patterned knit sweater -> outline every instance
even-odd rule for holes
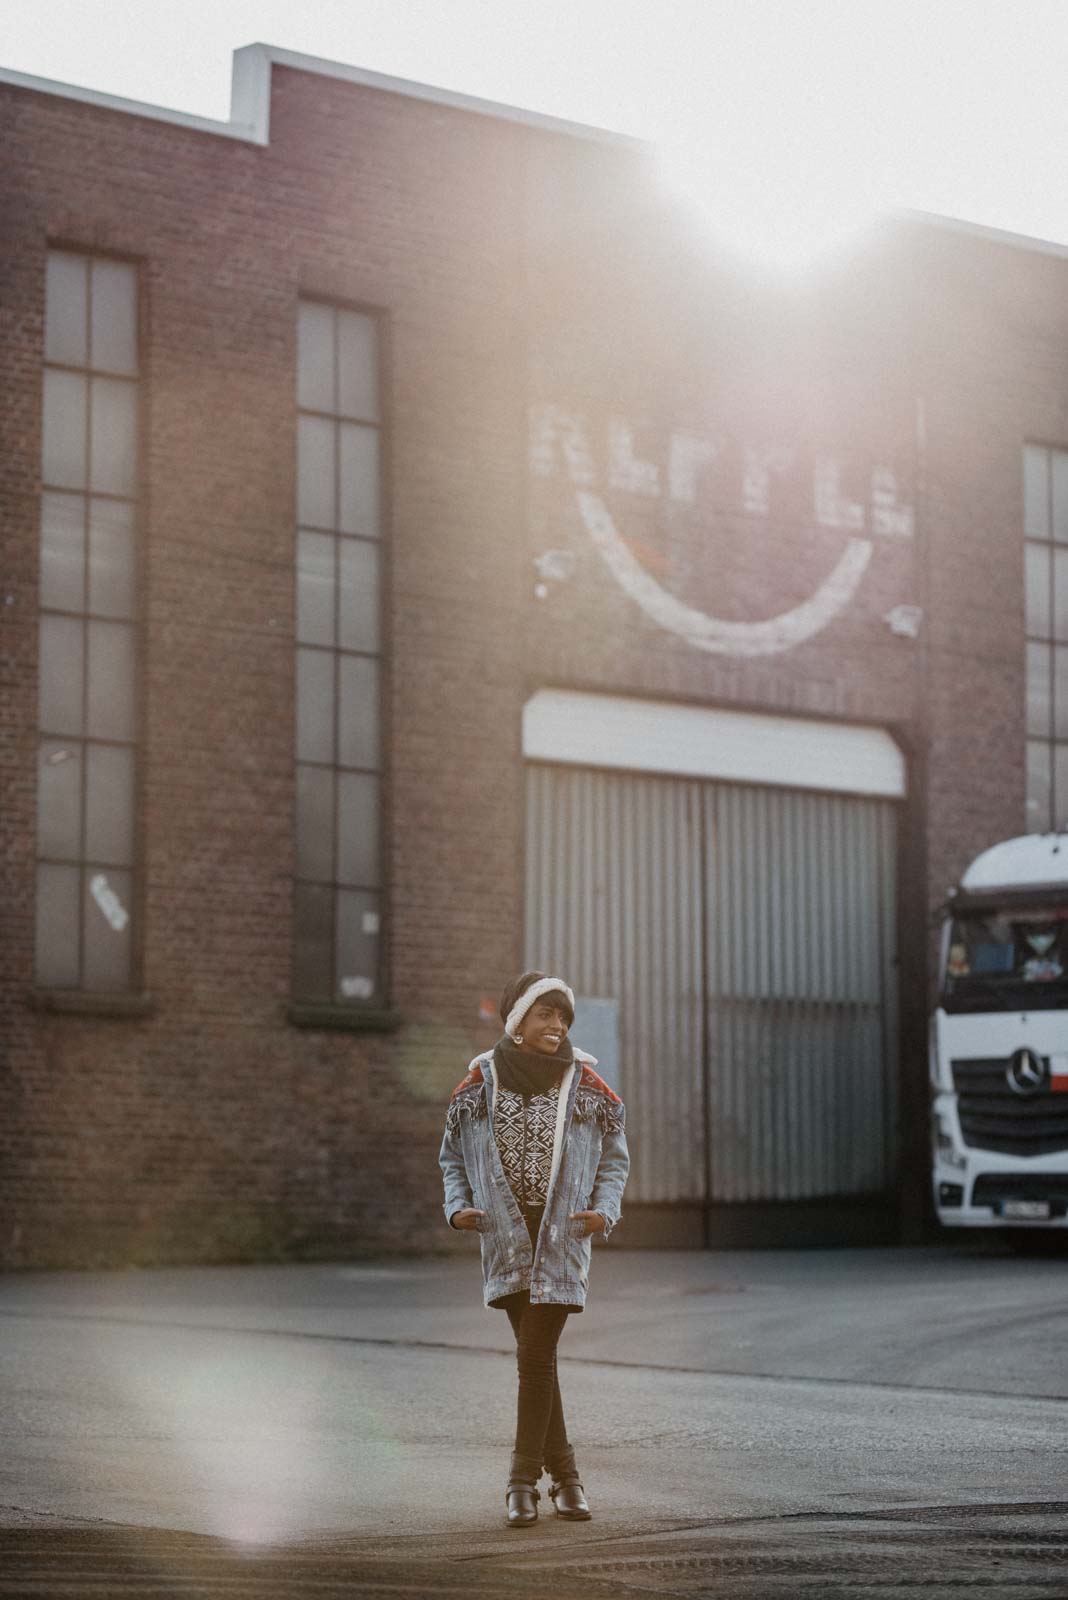
[[[519,1092],[499,1087],[494,1106],[494,1133],[505,1174],[519,1206],[545,1206],[552,1164],[553,1146],[559,1097],[559,1084],[554,1084],[549,1091],[525,1097]]]

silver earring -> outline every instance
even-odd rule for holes
[[[523,1036],[517,1033],[514,1037],[514,1041],[517,1045],[521,1045],[523,1041]]]

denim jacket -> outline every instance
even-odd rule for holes
[[[581,1308],[585,1305],[593,1235],[584,1236],[584,1222],[570,1219],[570,1212],[592,1208],[605,1217],[606,1233],[619,1221],[622,1195],[629,1169],[624,1105],[593,1070],[595,1058],[577,1050],[561,1082],[558,1129],[545,1209],[533,1252],[525,1221],[505,1175],[493,1131],[497,1077],[492,1050],[476,1058],[450,1101],[439,1159],[443,1175],[445,1220],[460,1208],[475,1206],[486,1213],[479,1221],[485,1305],[527,1288],[532,1302],[561,1303]]]

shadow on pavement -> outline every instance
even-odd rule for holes
[[[487,1530],[388,1538],[330,1536],[284,1547],[259,1549],[183,1532],[102,1525],[59,1527],[43,1522],[0,1530],[0,1597],[4,1600],[89,1600],[140,1596],[163,1600],[322,1600],[462,1594],[503,1599],[534,1594],[568,1600],[604,1595],[632,1600],[653,1595],[753,1597],[757,1600],[794,1600],[798,1596],[874,1597],[901,1600],[922,1588],[926,1600],[948,1600],[965,1589],[978,1600],[1001,1600],[1025,1591],[1030,1600],[1063,1600],[1068,1594],[1068,1502],[915,1507],[830,1515],[819,1513],[670,1525],[629,1534],[599,1535],[594,1525],[567,1526],[546,1517],[533,1530]]]

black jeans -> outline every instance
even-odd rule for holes
[[[507,1297],[504,1303],[517,1343],[518,1390],[516,1435],[509,1482],[537,1483],[543,1464],[557,1481],[575,1476],[574,1455],[568,1440],[559,1387],[556,1356],[558,1340],[569,1315],[565,1305],[531,1303],[528,1290]],[[533,1244],[536,1240],[541,1211],[524,1213]]]

